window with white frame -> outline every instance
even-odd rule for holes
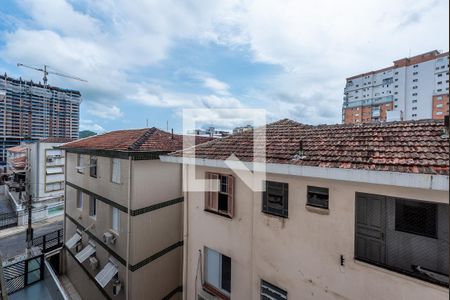
[[[114,232],[119,233],[120,231],[120,212],[118,208],[114,207],[112,207],[111,212],[111,227]]]
[[[114,183],[121,183],[121,163],[120,159],[116,158],[112,158],[112,170],[111,181]]]
[[[82,191],[78,190],[77,191],[77,196],[76,207],[81,210],[82,210],[83,206],[83,195]]]
[[[228,297],[231,292],[231,258],[209,248],[205,248],[205,288],[209,289],[213,288],[214,292],[218,292]]]

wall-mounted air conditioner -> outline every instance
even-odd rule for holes
[[[109,232],[105,232],[103,235],[103,240],[106,244],[113,245],[114,245],[116,241],[116,237],[113,233]]]
[[[92,270],[97,270],[99,265],[99,262],[97,258],[93,256],[92,255],[89,259],[90,266]]]
[[[113,286],[113,295],[116,296],[120,293],[122,286],[121,282],[118,279],[114,281]]]

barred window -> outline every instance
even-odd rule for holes
[[[308,186],[307,189],[307,205],[321,208],[328,209],[329,207],[329,192],[328,188],[318,187],[312,186]]]
[[[288,183],[277,182],[271,181],[266,181],[266,190],[263,194],[262,203],[263,201],[262,210],[265,213],[270,214],[286,218],[288,217]]]

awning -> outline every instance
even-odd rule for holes
[[[76,233],[65,243],[66,247],[70,249],[74,247],[81,239],[81,236],[78,232]]]
[[[111,262],[108,262],[102,270],[97,274],[95,278],[102,288],[104,288],[118,272],[117,266]]]
[[[82,263],[87,259],[93,254],[96,252],[94,245],[88,244],[85,248],[75,255],[76,259],[81,263]]]

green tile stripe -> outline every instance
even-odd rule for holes
[[[173,250],[179,247],[183,247],[183,241],[179,241],[175,243],[143,260],[137,264],[128,266],[129,270],[133,272],[161,257]],[[76,220],[66,213],[65,216],[85,232],[97,243],[105,249],[109,254],[115,258],[124,266],[126,266],[126,260],[119,255],[101,240],[88,230],[84,231],[85,227],[78,222]]]
[[[159,203],[146,207],[138,209],[131,210],[131,214],[132,216],[136,216],[142,214],[156,210],[169,206],[177,204],[183,202],[184,198],[185,197],[180,197],[178,198]]]
[[[131,216],[136,216],[153,211],[169,206],[174,205],[180,203],[184,201],[184,197],[179,197],[174,199],[159,203],[153,205],[138,209],[131,209]],[[66,181],[66,185],[78,190],[82,191],[84,193],[94,197],[99,200],[109,205],[117,208],[123,212],[128,214],[128,209],[124,206],[106,198],[102,196],[92,192],[73,183]]]
[[[108,199],[79,186],[68,181],[66,181],[66,185],[67,185],[73,188],[81,191],[84,193],[94,197],[99,200],[122,211],[123,212],[128,213],[128,211],[127,207],[124,206]]]
[[[84,232],[86,232],[90,237],[91,238],[96,241],[96,243],[100,244],[106,251],[116,259],[124,266],[126,266],[126,260],[123,258],[113,250],[108,247],[102,240],[97,237],[92,233],[89,230],[85,231],[85,227],[76,221],[76,220],[66,213],[65,216],[69,219],[80,228],[82,228]]]

